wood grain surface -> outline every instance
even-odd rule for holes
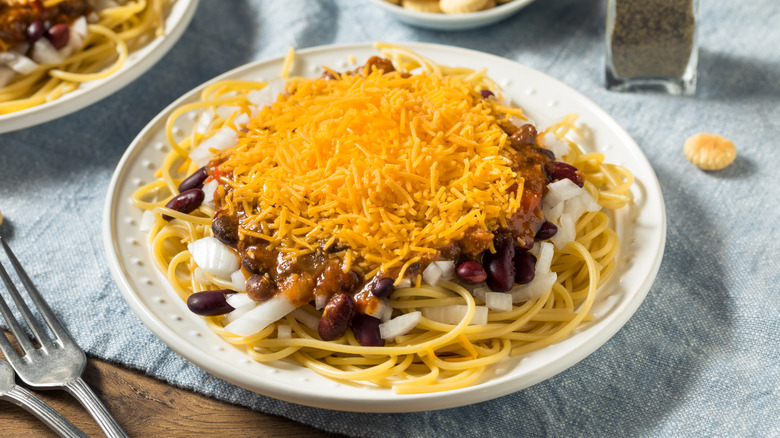
[[[261,413],[176,388],[137,372],[90,357],[83,377],[130,437],[203,437],[220,436],[225,437],[240,436],[263,437],[339,437],[284,418]],[[5,438],[58,437],[53,432],[26,410],[8,402],[0,401],[0,436]],[[72,396],[62,390],[43,391],[30,389],[37,395],[90,436],[99,437],[105,436],[87,412]]]

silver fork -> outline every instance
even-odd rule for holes
[[[40,294],[1,235],[0,242],[32,301],[35,305],[55,338],[51,339],[32,314],[1,263],[0,264],[0,276],[33,335],[40,347],[36,348],[23,331],[0,294],[0,312],[25,354],[20,357],[4,334],[0,338],[0,348],[8,361],[22,380],[28,385],[42,389],[63,388],[76,398],[85,407],[108,437],[128,437],[125,433],[81,377],[86,364],[86,355],[75,342]]]
[[[88,438],[88,436],[47,404],[25,389],[15,384],[15,373],[9,364],[3,360],[0,360],[0,398],[11,402],[25,409],[37,417],[60,436],[68,438]]]

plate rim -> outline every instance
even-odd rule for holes
[[[11,132],[40,125],[74,113],[110,96],[131,83],[149,70],[170,51],[189,26],[197,8],[199,0],[176,0],[166,21],[166,33],[161,37],[156,38],[141,48],[129,54],[128,58],[118,71],[104,78],[90,82],[88,87],[81,87],[54,100],[19,111],[0,115],[0,134]]]
[[[214,82],[271,64],[282,62],[283,56],[257,60],[230,70],[199,85],[176,99],[149,122],[130,144],[117,165],[108,187],[103,213],[102,236],[111,274],[117,284],[124,299],[139,318],[160,340],[193,364],[222,379],[253,392],[281,400],[314,407],[336,410],[364,412],[412,412],[457,407],[493,399],[525,388],[550,378],[578,363],[598,349],[625,325],[644,300],[658,273],[665,248],[666,232],[666,213],[659,181],[651,165],[637,144],[616,120],[589,98],[557,79],[512,60],[484,52],[453,46],[414,42],[398,43],[413,50],[453,50],[462,54],[476,55],[494,62],[509,63],[515,68],[543,76],[563,88],[566,94],[574,97],[600,120],[608,125],[611,131],[627,143],[628,152],[650,172],[653,181],[642,181],[658,198],[659,239],[652,247],[655,257],[640,285],[612,324],[591,333],[586,346],[580,346],[567,354],[566,359],[551,364],[521,385],[506,385],[499,387],[481,384],[457,390],[409,396],[394,394],[391,399],[364,398],[345,400],[303,391],[274,382],[265,382],[263,389],[249,384],[226,371],[225,363],[187,344],[180,345],[170,339],[181,337],[155,316],[141,301],[127,279],[127,272],[118,257],[115,208],[122,200],[113,195],[118,189],[119,178],[129,171],[127,163],[144,149],[143,141],[163,123],[172,110],[197,94],[199,90]],[[335,50],[348,55],[349,50],[374,50],[372,43],[351,43],[316,46],[296,51],[298,56],[312,55]]]
[[[430,13],[410,10],[383,0],[369,0],[369,2],[391,14],[401,21],[409,24],[436,30],[466,30],[488,25],[507,18],[536,0],[518,0],[498,5],[490,9],[458,14]]]

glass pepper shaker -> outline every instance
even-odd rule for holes
[[[606,74],[607,88],[616,91],[653,91],[679,95],[691,95],[695,93],[697,72],[697,32],[699,0],[607,0],[606,41]]]

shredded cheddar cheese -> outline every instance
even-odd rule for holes
[[[480,90],[499,90],[484,71],[439,65],[402,47],[377,42],[376,46],[388,59],[371,58],[355,72],[342,75],[324,67],[326,79],[290,79],[279,97],[277,84],[233,79],[220,80],[203,88],[200,100],[172,111],[165,130],[172,143],[156,179],[133,191],[132,204],[144,211],[154,263],[182,299],[223,289],[238,289],[236,271],[224,279],[202,269],[188,245],[212,234],[239,252],[248,298],[270,304],[253,307],[267,313],[279,303],[288,311],[290,303],[299,308],[269,324],[255,313],[205,316],[208,327],[257,361],[270,364],[284,358],[330,379],[408,394],[447,391],[474,385],[492,376],[492,365],[506,366],[505,358],[542,349],[565,338],[585,322],[595,319],[590,312],[599,288],[614,272],[620,243],[606,213],[591,211],[577,219],[573,240],[560,250],[550,243],[539,257],[548,273],[535,277],[535,298],[523,295],[530,285],[514,287],[511,310],[479,307],[473,292],[456,282],[421,274],[431,262],[481,256],[504,226],[523,245],[536,235],[533,224],[546,217],[539,204],[550,158],[544,148],[551,133],[567,150],[560,158],[586,175],[585,188],[599,205],[612,209],[630,204],[632,176],[628,170],[605,163],[603,154],[587,153],[566,137],[583,138],[572,115],[542,131],[543,143],[530,144],[521,110],[499,104],[502,99],[483,98]],[[356,312],[384,321],[408,317],[418,322],[403,333],[381,333],[383,347],[348,328],[332,342],[319,330],[332,297],[350,293]],[[187,214],[165,206],[179,194],[178,181],[196,173],[209,158],[204,193],[215,198]],[[189,134],[174,133],[176,120],[192,109],[201,112]],[[396,278],[392,297],[380,298],[371,282],[376,276]],[[445,309],[456,304],[460,317],[445,321],[424,310]],[[270,298],[252,286],[256,278],[274,287]],[[248,317],[265,325],[236,330],[235,322]],[[373,67],[421,74],[370,72]],[[282,74],[294,70],[288,55]],[[478,309],[487,320],[475,321]],[[240,242],[234,242],[237,225]]]
[[[440,247],[462,239],[470,229],[495,230],[519,207],[523,180],[513,171],[505,149],[509,148],[508,136],[495,122],[506,115],[497,102],[482,98],[469,82],[455,77],[430,74],[403,75],[397,72],[384,74],[376,69],[359,74],[338,76],[336,80],[298,78],[288,82],[287,93],[281,94],[275,103],[259,111],[239,137],[239,145],[216,156],[222,181],[230,187],[220,205],[229,214],[244,213],[239,235],[264,239],[287,256],[294,257],[339,243],[350,248],[346,255],[347,264],[359,264],[370,275],[394,269],[399,278],[410,265]]]

